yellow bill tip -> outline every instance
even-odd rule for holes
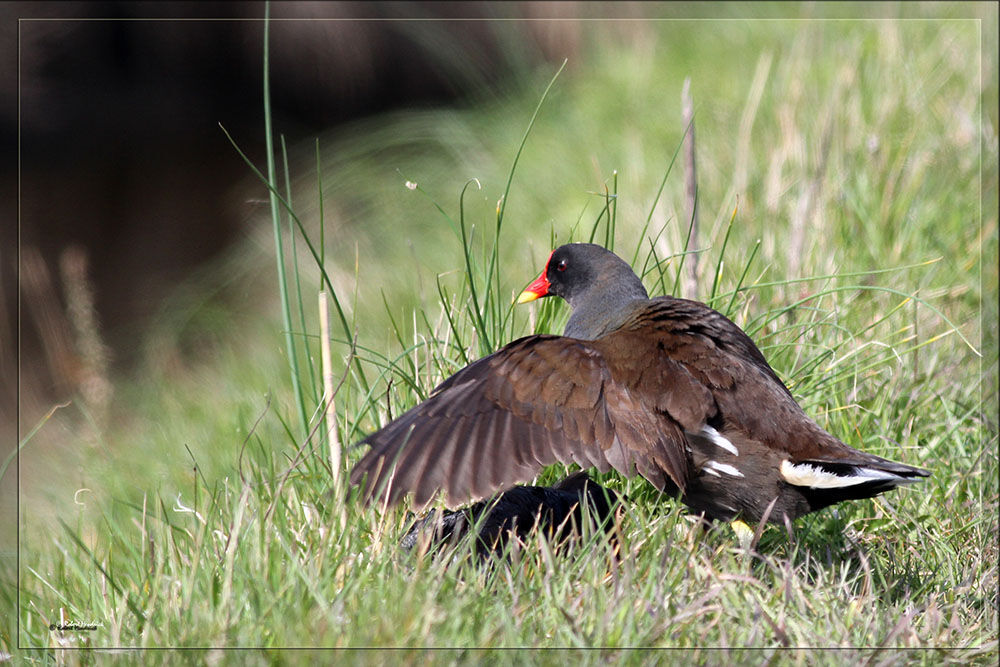
[[[525,290],[517,297],[516,302],[517,304],[521,304],[536,300],[541,296],[535,292],[529,290]]]

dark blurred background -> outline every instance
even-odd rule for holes
[[[3,150],[0,243],[0,421],[7,436],[20,404],[22,435],[48,407],[82,390],[107,372],[127,370],[145,323],[169,287],[230,244],[260,202],[248,199],[245,184],[253,178],[218,126],[221,122],[256,164],[263,165],[262,52],[264,3],[214,3],[73,2],[0,4],[4,62],[0,76],[0,140]],[[358,19],[471,19],[581,16],[591,8],[575,3],[278,3],[272,6],[271,74],[275,132],[284,134],[291,145],[344,122],[391,109],[474,102],[490,97],[520,70],[573,55],[578,46],[578,21],[391,21]]]

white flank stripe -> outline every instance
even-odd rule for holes
[[[705,472],[712,475],[717,477],[721,477],[721,475],[717,472],[709,467],[706,466],[706,467],[702,469],[704,473]]]
[[[711,472],[718,471],[734,477],[744,477],[744,475],[735,467],[729,464],[720,463],[713,460],[711,460],[706,463],[704,470]]]
[[[912,481],[889,472],[866,468],[856,468],[854,474],[849,476],[843,476],[828,472],[817,466],[805,463],[799,464],[794,464],[787,460],[781,463],[780,472],[785,481],[793,485],[814,488],[839,488],[852,486],[876,480],[891,480],[901,483]]]
[[[731,453],[735,456],[739,455],[737,448],[726,438],[721,435],[716,429],[706,424],[701,428],[701,434],[712,442],[717,446]]]

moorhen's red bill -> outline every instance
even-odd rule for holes
[[[440,490],[451,507],[533,478],[546,465],[559,462],[614,469],[629,477],[637,472],[665,492],[678,495],[692,509],[714,519],[759,521],[764,515],[777,524],[843,500],[870,497],[931,473],[855,450],[825,431],[805,414],[749,337],[729,319],[702,303],[668,296],[650,299],[630,265],[599,245],[567,244],[553,251],[542,273],[519,298],[519,303],[556,294],[573,308],[563,336],[535,335],[524,337],[467,366],[440,384],[429,398],[363,440],[372,447],[351,471],[352,484],[364,483],[365,496],[395,502],[411,491],[417,504],[424,505]]]

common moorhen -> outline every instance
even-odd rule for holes
[[[825,431],[806,415],[749,337],[731,320],[700,302],[666,296],[651,299],[629,264],[599,245],[577,243],[561,246],[551,253],[543,272],[518,298],[519,303],[556,294],[573,308],[563,336],[531,335],[517,340],[449,377],[424,401],[363,440],[372,447],[351,471],[352,484],[364,483],[364,495],[395,502],[411,491],[418,506],[426,503],[441,489],[449,506],[484,497],[514,483],[531,479],[546,465],[560,461],[633,475],[636,471],[664,492],[678,495],[692,509],[712,519],[758,521],[764,516],[778,524],[843,500],[870,497],[931,473],[855,450]]]

